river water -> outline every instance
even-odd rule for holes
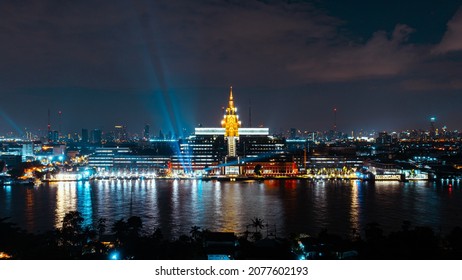
[[[429,182],[379,182],[280,180],[228,182],[189,180],[103,180],[88,182],[64,182],[45,184],[33,187],[16,185],[0,187],[0,217],[12,217],[8,220],[32,233],[44,232],[60,226],[65,213],[69,211],[80,211],[85,219],[84,223],[89,226],[101,217],[106,218],[109,232],[113,222],[119,219],[126,219],[132,216],[142,217],[144,231],[148,233],[159,227],[165,236],[176,237],[182,234],[188,234],[192,226],[197,226],[214,231],[230,231],[240,234],[247,230],[252,231],[251,220],[256,217],[263,219],[266,226],[263,232],[287,237],[290,233],[306,233],[314,235],[324,229],[344,237],[349,236],[354,228],[362,232],[369,222],[376,222],[387,232],[399,230],[404,221],[410,221],[412,226],[430,226],[437,232],[448,233],[454,226],[462,226],[462,187],[457,181]]]

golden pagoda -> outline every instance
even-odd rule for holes
[[[234,101],[232,91],[232,85],[230,88],[229,100],[228,107],[221,123],[223,128],[225,128],[225,135],[223,135],[227,138],[228,144],[228,156],[236,156],[236,145],[235,147],[236,140],[239,136],[239,127],[241,126],[241,122],[239,120],[237,113],[237,109],[234,105]]]
[[[221,123],[223,128],[225,128],[225,137],[237,137],[240,135],[239,134],[238,130],[242,123],[238,120],[237,109],[234,105],[233,95],[232,92],[232,86],[230,87],[229,102],[227,110],[226,108],[226,113]]]

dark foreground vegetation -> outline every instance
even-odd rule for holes
[[[239,236],[232,233],[220,233],[203,230],[197,226],[192,226],[189,234],[173,239],[163,235],[161,229],[156,229],[151,232],[144,232],[142,219],[136,216],[119,220],[108,226],[104,218],[99,219],[95,225],[84,227],[81,212],[70,212],[65,215],[61,228],[42,234],[31,234],[19,228],[5,218],[0,218],[0,258],[39,260],[80,259],[126,259],[171,260],[206,259],[210,258],[229,259],[373,259],[377,260],[426,259],[432,260],[445,259],[462,259],[462,228],[456,227],[448,234],[443,236],[434,232],[430,227],[414,227],[408,222],[403,222],[402,229],[386,235],[377,223],[368,224],[361,234],[353,234],[351,238],[344,238],[324,230],[315,237],[302,234],[294,234],[286,238],[275,237],[267,233],[262,219],[256,218],[251,221],[246,232]]]

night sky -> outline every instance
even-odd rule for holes
[[[340,131],[428,129],[430,116],[436,116],[438,128],[445,125],[451,130],[462,129],[462,1],[353,1],[258,1],[210,0],[206,1],[176,0],[134,1],[0,0],[0,133],[46,130],[48,108],[51,112],[51,128],[65,132],[80,132],[81,128],[110,130],[115,125],[126,125],[129,132],[140,134],[145,124],[150,124],[152,133],[189,130],[198,125],[219,126],[231,84],[244,128],[249,125],[249,106],[252,113],[252,125],[269,127],[274,134],[292,128],[313,131],[331,129],[334,121],[333,108],[337,108],[337,126]]]

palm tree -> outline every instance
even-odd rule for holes
[[[264,228],[264,223],[263,219],[261,219],[257,217],[256,216],[253,220],[252,218],[252,225],[255,229],[255,233],[259,232],[260,230]]]
[[[99,218],[97,222],[97,223],[96,227],[98,231],[99,239],[101,240],[102,235],[103,235],[106,230],[106,218]]]
[[[192,226],[190,231],[191,237],[192,240],[197,241],[201,236],[202,231],[201,233],[200,228],[201,227],[196,226]]]
[[[265,227],[264,222],[264,220],[257,217],[256,216],[253,220],[252,218],[252,226],[255,228],[255,232],[253,234],[253,238],[256,242],[257,241],[261,239],[262,239],[262,233],[259,231]]]
[[[137,216],[132,216],[127,220],[128,230],[129,230],[129,234],[134,237],[138,237],[140,235],[140,231],[143,226],[143,224],[141,218]]]
[[[112,226],[112,231],[115,235],[119,242],[123,242],[126,241],[128,234],[128,226],[124,219],[120,219],[115,222],[114,223]]]

